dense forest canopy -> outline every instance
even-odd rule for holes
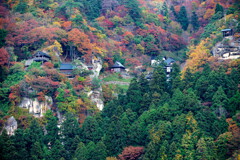
[[[13,159],[22,160],[42,160],[46,159],[55,160],[158,160],[227,160],[234,160],[240,157],[240,62],[239,58],[240,52],[240,5],[239,0],[85,0],[2,0],[0,6],[0,159],[7,160]],[[120,66],[119,72],[113,67],[116,63]],[[100,100],[102,107],[96,107]],[[170,59],[174,63],[167,63]],[[152,65],[152,60],[157,63]]]

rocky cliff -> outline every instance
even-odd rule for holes
[[[50,109],[50,108],[53,103],[53,101],[51,97],[45,96],[45,101],[41,102],[39,102],[37,98],[32,99],[24,97],[23,98],[19,106],[19,107],[28,109],[29,111],[29,113],[31,113],[36,117],[43,117],[43,114],[46,113],[47,110]]]

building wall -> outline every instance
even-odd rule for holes
[[[117,72],[121,72],[121,69],[119,68],[114,68],[114,71]]]

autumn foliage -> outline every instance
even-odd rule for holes
[[[122,150],[122,154],[118,155],[119,159],[122,160],[136,160],[140,158],[140,157],[144,152],[144,148],[142,147],[138,147],[128,146],[130,147],[125,147],[123,151]]]
[[[0,51],[0,65],[2,66],[8,63],[10,57],[7,51],[5,50],[7,49],[1,48]]]

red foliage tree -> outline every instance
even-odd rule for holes
[[[69,32],[68,33],[68,41],[73,42],[73,44],[77,47],[78,51],[85,55],[84,57],[87,63],[90,62],[92,54],[92,47],[93,47],[88,36],[89,35],[86,35],[83,31],[82,33],[79,29],[75,28],[73,29]]]
[[[0,65],[2,66],[8,63],[9,57],[10,57],[7,51],[3,48],[1,48],[0,51]]]
[[[14,31],[8,34],[6,39],[8,43],[8,44],[13,45],[17,45],[33,43],[31,39],[28,35],[29,35],[31,30],[38,27],[38,22],[36,20],[32,19],[31,20],[25,21],[21,23],[18,24],[14,29]]]
[[[19,85],[15,85],[11,87],[10,86],[11,93],[9,95],[9,99],[14,105],[19,103],[21,99],[19,98],[21,97],[20,94],[20,86]]]
[[[104,20],[106,26],[109,28],[112,28],[114,25],[115,24],[111,21],[107,19]]]
[[[54,93],[54,91],[58,88],[60,83],[52,80],[50,78],[46,77],[39,77],[31,79],[26,79],[26,81],[31,87],[40,92],[43,92],[47,94],[48,93]]]
[[[118,155],[119,159],[122,160],[137,160],[144,152],[144,148],[142,147],[138,147],[128,146],[130,147],[125,147],[122,153],[123,154]]]
[[[42,92],[40,92],[36,95],[38,95],[37,99],[39,99],[37,100],[41,102],[45,101],[45,94]]]
[[[45,62],[44,65],[45,66],[50,69],[51,68],[55,67],[54,66],[51,62]]]
[[[72,29],[72,21],[67,21],[63,23],[62,22],[61,26],[64,30],[68,31]]]

